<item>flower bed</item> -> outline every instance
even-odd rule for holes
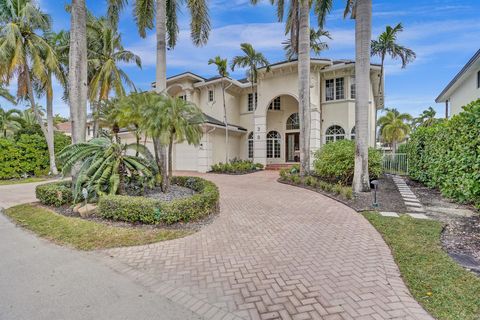
[[[234,159],[228,163],[220,163],[212,165],[211,172],[217,173],[230,174],[245,174],[255,172],[264,168],[263,164],[253,162],[249,160],[238,160]]]
[[[163,223],[170,224],[178,222],[188,222],[202,218],[216,212],[218,208],[219,192],[217,187],[214,183],[198,177],[173,177],[171,183],[194,190],[196,193],[190,197],[173,200],[168,202],[144,197],[114,195],[102,196],[99,201],[98,208],[99,215],[106,219],[136,223],[153,224]]]

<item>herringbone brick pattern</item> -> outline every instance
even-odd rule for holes
[[[277,183],[278,172],[262,172],[243,176],[205,175],[221,188],[221,212],[213,223],[194,235],[185,238],[145,246],[113,249],[105,252],[111,257],[112,265],[120,271],[129,273],[154,290],[164,292],[167,297],[182,304],[208,319],[432,319],[410,295],[401,278],[388,247],[373,227],[358,213],[335,201],[313,192]]]

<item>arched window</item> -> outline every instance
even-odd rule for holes
[[[299,114],[297,113],[292,113],[294,114],[290,115],[286,122],[286,128],[287,130],[291,130],[300,129],[299,118]]]
[[[326,131],[326,143],[333,142],[345,139],[345,132],[343,128],[337,125],[332,125],[334,126],[330,126]]]
[[[248,136],[248,158],[253,159],[254,155],[254,150],[253,152],[254,145],[253,132],[250,132]]]
[[[276,131],[269,131],[267,135],[267,158],[280,158],[280,150],[281,134]]]
[[[355,136],[356,134],[355,129],[355,125],[351,130],[351,134],[350,138],[351,140],[355,140]]]

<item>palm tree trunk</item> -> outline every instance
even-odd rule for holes
[[[71,9],[71,22],[69,60],[69,76],[68,78],[69,92],[70,118],[72,130],[72,143],[84,142],[86,137],[86,121],[87,83],[87,52],[86,29],[86,9],[85,0],[72,0]]]
[[[228,127],[227,114],[226,103],[225,94],[224,81],[223,83],[224,78],[222,78],[222,88],[223,102],[224,114],[225,134],[225,140],[226,146],[225,151],[226,149],[225,159],[225,163],[228,163],[229,161],[229,138]]]
[[[381,66],[379,84],[378,91],[378,95],[381,97],[383,94],[383,92],[381,92],[382,87],[384,70],[384,65],[385,55],[383,52],[381,59]],[[375,100],[375,111],[374,109],[375,115],[375,121],[374,126],[375,124],[374,137],[374,142],[376,146],[377,140],[377,130],[378,112],[376,102],[380,100],[376,99]]]
[[[166,0],[156,0],[156,37],[157,41],[156,52],[156,92],[161,93],[165,91],[166,87]],[[167,192],[169,185],[169,179],[167,165],[167,152],[166,147],[160,144],[159,137],[153,137],[154,143],[156,146],[156,158],[162,178],[161,183],[163,192]]]
[[[372,0],[357,0],[356,5],[355,35],[356,51],[355,73],[356,75],[356,100],[355,109],[356,145],[353,187],[353,192],[366,192],[370,191],[370,187],[368,167],[368,118],[370,83],[370,55],[371,33]]]
[[[168,167],[169,177],[172,177],[173,171],[173,136],[171,136],[168,147]]]
[[[310,167],[310,133],[311,119],[310,108],[310,19],[309,14],[310,8],[309,1],[303,0],[300,4],[299,25],[300,23],[299,32],[298,65],[298,79],[299,101],[300,127],[300,159],[301,163],[300,170],[300,175],[304,176],[304,175],[308,174]]]
[[[46,91],[46,105],[47,127],[47,133],[46,138],[49,155],[50,171],[52,175],[58,175],[58,170],[56,166],[55,156],[54,143],[54,138],[53,115],[53,89],[51,83],[51,75],[49,75],[49,80],[48,87]]]

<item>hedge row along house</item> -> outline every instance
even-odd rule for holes
[[[257,82],[254,86],[256,104],[252,90],[252,84],[246,79],[238,79],[215,77],[207,79],[189,71],[167,78],[167,91],[170,95],[191,101],[201,108],[205,115],[202,140],[198,146],[181,143],[174,145],[173,156],[174,170],[182,170],[208,172],[213,164],[224,162],[227,147],[230,159],[250,159],[272,169],[299,162],[300,134],[298,110],[298,77],[297,60],[276,63],[269,66],[269,70],[260,67]],[[324,144],[333,141],[344,139],[355,139],[355,87],[354,62],[347,60],[311,59],[311,121],[310,146],[312,154]],[[369,145],[373,147],[375,143],[375,115],[377,110],[383,108],[383,95],[378,92],[380,75],[380,65],[371,64],[371,73],[369,120]],[[229,138],[228,146],[226,146],[222,90],[222,81],[224,81]],[[133,134],[122,130],[120,136],[124,142],[134,142]],[[153,151],[152,140],[147,138],[147,146]]]

